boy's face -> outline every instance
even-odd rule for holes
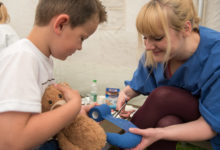
[[[63,26],[61,34],[59,34],[55,40],[54,39],[50,46],[50,54],[54,57],[58,59],[64,60],[69,56],[70,56],[77,50],[81,50],[83,41],[89,37],[89,36],[95,32],[99,23],[97,16],[94,16],[84,24],[76,27],[72,28],[68,25]]]

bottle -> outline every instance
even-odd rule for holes
[[[90,95],[91,99],[92,102],[96,102],[97,100],[97,80],[93,80],[91,87]]]

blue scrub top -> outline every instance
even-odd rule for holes
[[[125,81],[125,85],[129,85],[132,89],[142,94],[147,95],[156,88],[160,86],[170,86],[179,87],[185,89],[189,91],[194,95],[199,95],[199,109],[201,114],[211,127],[218,133],[220,133],[220,32],[218,32],[208,28],[200,26],[199,28],[200,38],[200,42],[198,47],[194,54],[183,64],[180,66],[170,79],[166,79],[164,72],[164,64],[158,64],[157,69],[156,67],[150,75],[151,68],[145,66],[145,52],[141,58],[138,67],[134,73],[131,81]],[[220,150],[220,134],[216,134],[218,135],[211,140],[212,145],[215,150]]]

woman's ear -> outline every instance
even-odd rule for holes
[[[70,21],[69,15],[65,14],[62,14],[58,15],[55,19],[53,26],[53,29],[56,34],[60,34],[63,30],[64,26],[69,24],[69,19]]]
[[[192,25],[190,21],[186,21],[184,25],[184,30],[183,28],[184,36],[190,35],[188,34],[191,34],[192,30]]]

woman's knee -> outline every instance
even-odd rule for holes
[[[153,90],[148,97],[148,100],[152,100],[157,103],[158,102],[164,102],[163,100],[168,98],[172,96],[177,88],[168,86],[163,86],[159,87]]]
[[[174,92],[177,92],[175,91],[180,89],[176,87],[166,86],[161,86],[157,88],[152,91],[150,95],[154,97],[162,98],[165,97],[172,95]]]
[[[177,104],[180,102],[180,104],[183,103],[189,103],[193,104],[194,103],[198,103],[197,97],[194,96],[188,91],[187,90],[176,87],[168,86],[160,86],[151,92],[147,99],[149,100],[147,101],[152,101],[154,103],[159,104],[170,103],[168,102],[173,103],[173,102]]]
[[[157,122],[156,127],[164,127],[172,125],[179,124],[183,122],[179,117],[172,115],[168,115],[162,118]]]

